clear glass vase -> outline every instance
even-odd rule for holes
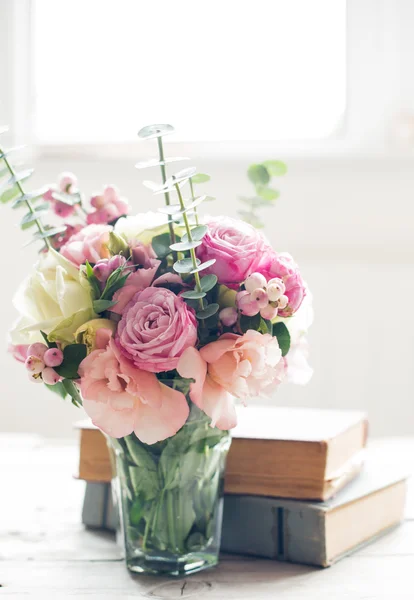
[[[218,564],[220,546],[225,462],[231,439],[228,432],[209,427],[209,418],[193,404],[186,424],[173,437],[153,445],[144,444],[134,434],[120,439],[108,438],[113,464],[114,476],[112,484],[119,510],[121,531],[124,540],[126,563],[131,572],[175,576],[187,575]]]

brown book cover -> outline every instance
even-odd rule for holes
[[[238,425],[232,432],[233,441],[228,455],[225,482],[225,492],[229,494],[245,494],[313,500],[325,500],[331,497],[358,473],[362,465],[368,425],[366,415],[362,412],[300,408],[265,407],[240,408]],[[80,431],[80,456],[78,478],[92,482],[108,482],[111,478],[111,468],[105,437],[88,420],[76,424]]]

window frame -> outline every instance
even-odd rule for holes
[[[395,148],[390,137],[390,129],[392,121],[408,102],[400,95],[404,76],[411,77],[401,66],[407,53],[407,39],[401,39],[400,32],[405,10],[411,10],[414,18],[414,7],[409,4],[410,0],[363,0],[347,0],[347,57],[346,108],[344,117],[335,134],[324,139],[288,142],[284,141],[208,142],[169,142],[171,153],[209,158],[254,159],[261,156],[277,155],[285,158],[334,157],[342,156],[363,157],[406,156],[414,153],[414,148]],[[32,142],[33,106],[32,70],[31,66],[32,44],[32,15],[33,5],[31,0],[2,0],[0,11],[0,19],[7,28],[7,36],[0,36],[0,54],[11,57],[6,66],[5,85],[12,90],[12,100],[6,107],[6,117],[11,127],[13,143]],[[147,155],[148,149],[138,143],[128,142],[109,144],[41,144],[33,147],[36,157],[109,158],[121,159],[128,158],[139,159]],[[414,54],[414,39],[409,41]]]

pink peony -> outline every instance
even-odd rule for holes
[[[242,336],[229,333],[223,335],[219,340],[209,343],[199,351],[194,348],[189,348],[183,353],[176,369],[182,377],[194,378],[196,382],[190,385],[190,396],[193,402],[212,419],[211,425],[225,430],[234,427],[237,421],[234,404],[234,397],[245,401],[250,397],[254,397],[273,389],[283,378],[285,366],[277,339],[269,334],[262,334],[254,330],[249,330]]]
[[[283,281],[285,288],[284,294],[288,299],[288,305],[278,311],[278,315],[284,317],[292,316],[298,309],[301,305],[306,293],[306,286],[302,278],[297,265],[289,253],[277,253],[268,246],[268,250],[263,256],[261,261],[256,270],[265,276],[267,280],[275,278],[279,278]]]
[[[96,263],[100,259],[110,257],[110,253],[107,247],[109,240],[109,234],[112,229],[110,225],[89,225],[71,237],[61,248],[61,254],[77,266],[84,264],[87,260],[91,263]]]
[[[137,368],[156,373],[175,369],[184,350],[195,345],[197,340],[197,321],[193,310],[187,306],[184,300],[166,288],[149,287],[136,293],[124,310],[118,326],[116,337],[116,343],[124,356],[133,362]]]
[[[102,194],[91,197],[91,204],[96,210],[87,215],[87,224],[106,224],[116,220],[120,217],[128,214],[129,210],[128,202],[119,196],[118,190],[113,186],[108,185],[104,189]]]
[[[79,366],[80,384],[84,409],[95,425],[110,436],[118,438],[134,433],[143,443],[152,444],[172,436],[184,425],[189,413],[189,409],[185,396],[180,392],[161,383],[154,374],[133,367],[120,353],[112,339],[106,348],[95,350],[85,358]]]
[[[250,225],[244,222],[226,217],[212,218],[208,223],[209,230],[202,240],[202,244],[196,249],[197,257],[203,262],[212,259],[216,260],[215,264],[205,270],[202,274],[215,274],[218,278],[219,283],[235,289],[246,279],[249,274],[256,270],[255,268],[259,261],[263,259],[268,247],[262,234]]]

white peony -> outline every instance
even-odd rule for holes
[[[47,333],[52,341],[74,342],[74,333],[83,324],[96,316],[93,310],[91,292],[89,284],[76,267],[57,252],[51,249],[46,253],[41,255],[34,268],[34,272],[22,282],[12,302],[21,315],[10,332],[11,344],[28,344],[38,341],[43,341],[40,331]]]
[[[124,237],[131,246],[134,242],[139,241],[145,244],[149,244],[154,236],[168,231],[167,223],[168,219],[167,215],[151,212],[150,211],[145,213],[140,213],[134,216],[121,217],[117,222],[114,229],[115,233]]]

